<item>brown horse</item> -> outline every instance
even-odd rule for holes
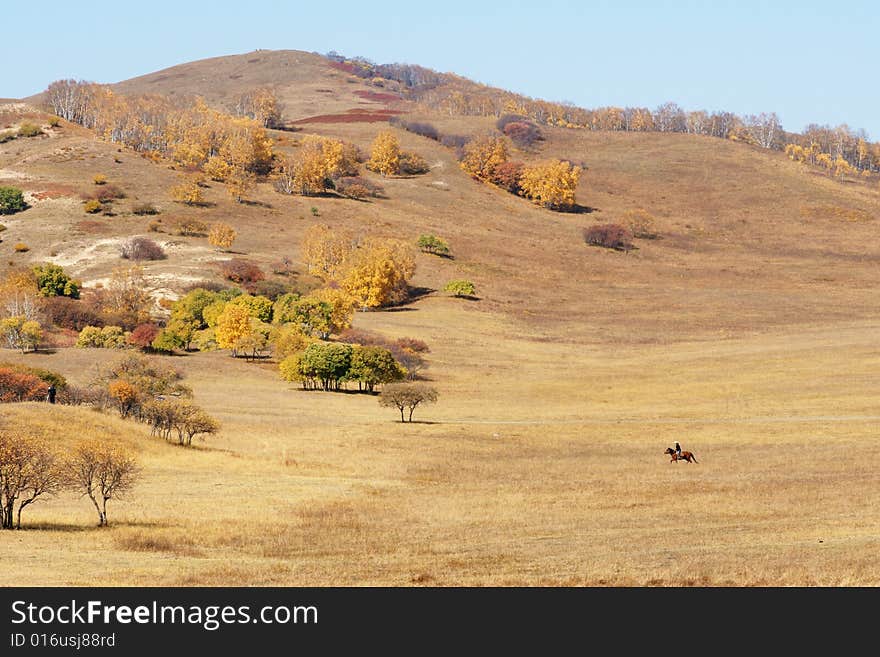
[[[684,460],[689,463],[691,462],[698,463],[693,453],[689,451],[682,451],[680,456],[673,448],[669,447],[665,451],[664,453],[670,455],[671,459],[670,463],[671,462],[676,462],[679,460]]]

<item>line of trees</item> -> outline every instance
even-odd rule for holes
[[[350,67],[349,71],[372,84],[400,92],[430,110],[450,115],[460,115],[501,117],[510,114],[522,116],[541,125],[608,131],[687,133],[735,140],[764,148],[781,150],[791,143],[806,148],[813,142],[834,161],[842,158],[856,172],[880,173],[880,142],[869,142],[864,130],[855,130],[844,124],[836,127],[811,124],[801,133],[786,132],[775,112],[764,112],[742,116],[724,111],[686,110],[673,102],[666,102],[655,108],[612,106],[588,109],[569,103],[536,99],[479,83],[448,73],[441,73],[409,64],[377,65],[362,57],[348,59],[336,53],[327,56]]]
[[[99,527],[108,525],[108,501],[124,496],[138,480],[140,469],[135,456],[128,450],[117,444],[91,439],[80,441],[69,454],[63,455],[53,448],[51,441],[31,435],[23,430],[0,430],[0,529],[20,529],[22,513],[28,506],[67,490],[89,498],[97,512]]]

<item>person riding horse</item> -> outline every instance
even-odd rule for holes
[[[678,441],[675,441],[675,445],[674,445],[676,453],[679,459],[680,457],[681,459],[682,451],[681,447]]]

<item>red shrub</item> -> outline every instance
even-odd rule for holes
[[[221,264],[221,272],[226,279],[238,284],[251,284],[265,279],[265,275],[257,265],[244,259],[234,258]]]
[[[157,325],[149,323],[137,325],[128,338],[129,343],[142,349],[147,350],[152,348],[152,343],[159,334],[160,329]]]
[[[538,126],[530,122],[520,121],[507,123],[503,129],[503,133],[507,136],[520,148],[529,148],[536,142],[542,140],[543,136]]]
[[[81,301],[62,296],[46,297],[43,302],[43,309],[49,321],[60,328],[80,331],[86,326],[103,326],[104,323],[100,313],[88,304]]]
[[[627,251],[633,248],[632,242],[633,236],[631,232],[626,228],[617,224],[604,224],[590,227],[584,230],[584,238],[587,243],[591,245],[618,250]]]
[[[511,193],[518,193],[520,190],[520,181],[524,168],[523,162],[508,161],[497,165],[493,171],[490,179],[493,183]]]
[[[5,403],[27,401],[41,401],[45,399],[48,391],[48,384],[33,375],[20,372],[7,368],[0,368],[0,402]]]
[[[161,246],[151,239],[143,237],[134,237],[122,244],[121,251],[121,258],[138,261],[145,260],[160,260],[166,258],[166,254]]]

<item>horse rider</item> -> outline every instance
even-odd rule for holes
[[[678,441],[675,441],[675,451],[678,458],[681,458],[682,452],[681,446],[680,445]]]

